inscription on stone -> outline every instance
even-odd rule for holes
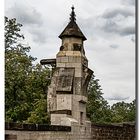
[[[74,76],[74,69],[72,68],[60,68],[58,71],[57,81],[56,84],[57,82],[56,86],[56,88],[57,86],[56,91],[68,91],[68,92],[72,91],[72,88]]]

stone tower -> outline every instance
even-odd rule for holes
[[[56,59],[45,59],[41,60],[41,64],[50,64],[54,66],[53,72],[51,80],[51,83],[48,89],[48,93],[47,97],[48,103],[48,111],[50,112],[51,122],[52,125],[64,125],[71,126],[72,122],[74,122],[78,124],[79,125],[86,125],[87,120],[86,115],[87,92],[87,87],[93,72],[93,71],[88,68],[88,61],[85,55],[84,45],[83,44],[86,39],[86,38],[78,26],[76,22],[76,16],[74,11],[74,7],[72,7],[72,11],[70,15],[70,21],[64,30],[59,36],[59,37],[62,41],[62,43],[59,51],[56,56]]]

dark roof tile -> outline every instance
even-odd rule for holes
[[[63,31],[59,36],[59,38],[63,39],[61,38],[65,37],[72,37],[83,38],[81,39],[86,40],[86,38],[76,23],[76,19],[75,16],[76,16],[74,11],[74,7],[72,7],[72,11],[70,15],[71,15],[70,20],[70,21],[66,27]]]

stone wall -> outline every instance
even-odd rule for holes
[[[6,139],[4,140],[134,140],[136,139],[135,132],[135,125],[133,124],[112,125],[101,125],[93,124],[91,125],[87,123],[86,127],[83,125],[73,124],[71,127],[67,126],[42,125],[30,124],[20,124],[10,123],[6,123],[5,128],[6,126],[5,137]]]
[[[72,124],[72,126],[66,126],[50,125],[45,125],[27,124],[20,124],[10,123],[6,123],[5,140],[92,140],[91,135],[91,129],[90,125],[87,125],[86,127],[83,125]]]
[[[112,125],[98,125],[96,124],[92,125],[92,136],[93,140],[132,140],[136,139],[135,132],[135,125],[131,123],[132,124],[128,123],[130,124],[126,123],[128,124],[124,124],[118,125],[119,124],[114,125],[116,124]]]

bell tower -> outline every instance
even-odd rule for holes
[[[60,47],[60,49],[56,56],[56,59],[47,59],[41,60],[41,64],[52,64],[56,66],[53,70],[52,78],[51,79],[51,83],[48,89],[47,101],[48,111],[50,112],[51,120],[51,124],[56,125],[66,125],[71,126],[71,123],[74,122],[78,123],[80,125],[85,125],[86,121],[87,121],[86,114],[87,92],[87,87],[93,72],[93,71],[88,68],[88,61],[85,55],[84,44],[84,40],[85,42],[86,38],[78,26],[76,22],[76,16],[74,11],[74,7],[72,7],[72,11],[70,15],[70,20],[68,24],[61,34],[60,33],[59,37],[62,41],[62,43]]]

